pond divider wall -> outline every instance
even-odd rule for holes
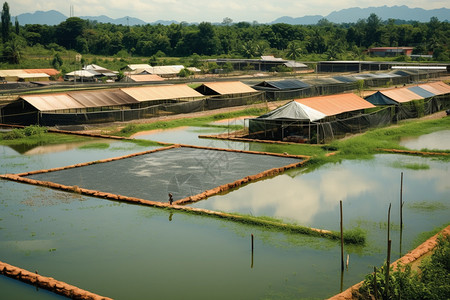
[[[260,226],[296,233],[314,235],[333,239],[337,239],[337,233],[328,230],[312,228],[296,225],[266,220],[259,218],[219,212],[198,208],[187,207],[180,205],[195,202],[250,182],[266,177],[278,174],[286,170],[304,165],[311,158],[307,156],[293,155],[251,151],[215,148],[176,144],[169,146],[119,157],[84,163],[68,166],[50,169],[27,172],[16,174],[6,174],[0,175],[0,178],[23,183],[42,186],[74,193],[117,201],[166,209],[171,209],[201,215],[205,215],[229,220],[245,224]],[[24,177],[26,176],[57,171],[113,161],[180,147],[202,149],[263,155],[268,155],[281,157],[298,158],[304,159],[302,161],[277,168],[273,168],[254,175],[247,176],[243,178],[203,192],[199,194],[187,197],[176,201],[171,205],[168,203],[148,200],[82,188],[83,187],[65,185],[53,182],[37,180]],[[355,241],[345,239],[349,243],[355,243]]]
[[[427,240],[416,248],[409,252],[405,255],[389,265],[394,268],[394,272],[399,266],[403,266],[409,264],[415,261],[431,251],[435,248],[438,242],[438,237],[441,235],[450,235],[450,225],[432,237]],[[346,290],[328,299],[329,300],[351,300],[355,299],[353,296],[353,292],[359,289],[363,283],[362,281],[350,287]]]
[[[43,276],[36,273],[33,273],[24,269],[10,265],[1,261],[0,262],[0,274],[15,279],[19,280],[25,283],[30,284],[37,287],[48,290],[55,293],[72,299],[95,300],[112,300],[112,298],[104,297],[79,288],[61,281],[55,280],[54,278],[48,277]]]
[[[133,138],[127,137],[117,136],[98,134],[88,133],[73,131],[54,129],[48,128],[46,132],[63,134],[74,135],[83,136],[97,138],[111,139],[120,140],[133,140]],[[22,125],[18,125],[4,124],[0,123],[0,127],[15,128],[17,128],[22,129],[27,127]]]
[[[394,153],[405,154],[417,155],[428,156],[445,156],[450,155],[450,153],[446,152],[428,152],[420,151],[408,150],[390,149],[377,149],[384,152]]]

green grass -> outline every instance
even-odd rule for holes
[[[235,214],[226,214],[229,216],[225,219],[251,226],[257,226],[265,229],[266,230],[282,231],[294,234],[302,234],[312,236],[328,238],[334,240],[340,240],[340,233],[333,231],[329,233],[322,233],[311,229],[311,228],[291,223],[286,223],[279,219],[265,216],[257,217],[248,215],[233,213]],[[349,244],[356,244],[361,245],[365,243],[365,232],[359,228],[355,228],[343,232],[344,243]],[[205,215],[204,213],[195,211],[194,213],[201,215]],[[219,218],[225,218],[221,216],[216,216]],[[210,216],[215,217],[215,215],[207,215]]]
[[[77,142],[86,141],[91,139],[91,138],[73,135],[68,135],[53,133],[48,133],[46,129],[42,127],[34,126],[30,126],[23,129],[14,129],[9,132],[4,132],[0,133],[0,144],[8,146],[19,145],[26,145],[30,146],[37,145],[44,145],[59,144]]]
[[[370,158],[381,149],[395,149],[408,150],[399,144],[400,138],[410,136],[418,136],[436,131],[447,129],[450,127],[450,118],[441,118],[441,119],[421,121],[419,120],[407,121],[399,123],[398,125],[370,130],[363,134],[347,139],[333,141],[330,146],[339,150],[339,154],[338,157],[342,158],[343,157],[348,159],[355,158]],[[444,154],[450,151],[444,150]]]
[[[418,170],[426,170],[430,169],[430,166],[428,164],[420,163],[404,163],[396,161],[390,165],[395,168],[403,169]]]
[[[110,133],[111,135],[124,136],[130,136],[135,133],[142,131],[145,131],[159,129],[167,129],[186,126],[207,127],[224,127],[220,125],[212,125],[208,123],[220,120],[231,118],[235,118],[243,116],[252,115],[260,115],[266,112],[266,109],[253,108],[249,108],[243,110],[225,113],[216,114],[211,116],[208,116],[193,118],[178,119],[166,121],[159,121],[147,124],[130,124],[123,128],[122,130]]]
[[[105,149],[109,148],[110,145],[107,143],[91,143],[79,147],[79,149]]]

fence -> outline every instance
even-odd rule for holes
[[[398,105],[382,107],[375,111],[365,113],[341,115],[327,118],[320,122],[311,122],[296,120],[268,120],[255,118],[249,120],[248,138],[257,139],[276,140],[294,142],[327,143],[334,139],[350,134],[361,133],[371,128],[375,128],[394,124],[401,120],[421,117],[435,113],[446,109],[450,109],[450,94],[446,94],[425,99],[412,101]]]

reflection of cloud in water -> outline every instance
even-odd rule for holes
[[[307,176],[300,176],[293,178],[286,175],[281,175],[271,179],[257,182],[235,192],[238,194],[239,201],[228,201],[225,199],[217,199],[211,203],[211,209],[230,212],[238,212],[250,214],[257,216],[265,215],[294,220],[304,223],[310,223],[319,212],[330,211],[334,210],[339,204],[339,200],[345,200],[350,197],[355,197],[363,193],[376,189],[376,184],[371,183],[363,174],[359,174],[348,170],[327,170],[318,182],[313,178],[307,178]]]
[[[364,175],[346,169],[344,170],[333,170],[327,171],[321,179],[320,184],[320,190],[323,195],[324,202],[327,204],[332,204],[337,202],[342,199],[343,201],[349,197],[353,197],[374,189],[376,184],[368,178],[364,178]]]
[[[434,185],[434,189],[440,192],[444,192],[450,190],[450,181],[448,177],[448,169],[438,169],[434,166],[427,170],[414,171],[408,172],[407,176],[409,176],[413,179],[423,181],[421,180],[426,180],[430,182]]]

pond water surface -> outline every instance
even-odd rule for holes
[[[412,137],[402,138],[399,144],[410,149],[416,150],[427,149],[431,149],[450,150],[450,130],[442,130],[444,131],[439,131],[417,137]]]
[[[345,246],[345,252],[350,255],[350,266],[344,273],[342,287],[340,272],[340,248],[337,242],[326,239],[275,232],[223,220],[116,202],[29,185],[0,180],[0,260],[68,283],[101,295],[119,299],[324,299],[362,280],[364,276],[385,260],[387,206],[392,203],[392,221],[393,259],[413,248],[414,241],[421,232],[430,230],[447,222],[450,208],[450,163],[430,159],[396,155],[378,155],[372,160],[347,160],[337,164],[325,165],[315,170],[297,169],[246,185],[222,195],[218,195],[192,205],[203,208],[293,220],[301,224],[335,230],[339,227],[338,200],[344,200],[344,229],[359,227],[367,231],[367,243],[363,246]],[[74,148],[58,152],[23,155],[7,146],[0,146],[0,173],[15,173],[57,167],[154,149],[123,142],[114,142],[106,149],[84,149]],[[1,297],[21,299],[54,299],[58,296],[0,276]],[[153,140],[194,144],[222,142],[198,139],[198,127],[178,130],[150,135]],[[401,245],[398,227],[400,175],[404,171],[404,226]],[[229,147],[265,150],[263,145],[251,143],[223,142],[222,148]],[[255,249],[252,261],[250,235],[255,235]],[[119,178],[123,174],[117,170],[116,174]]]

